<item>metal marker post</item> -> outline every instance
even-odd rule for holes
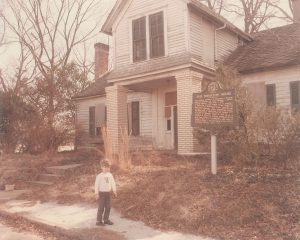
[[[211,170],[213,175],[216,175],[217,173],[217,136],[212,134],[211,137]]]

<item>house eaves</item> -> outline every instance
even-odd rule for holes
[[[227,28],[247,41],[251,41],[252,37],[238,28],[233,24],[226,19],[224,17],[220,16],[203,4],[198,0],[189,0],[187,4],[188,4],[189,9],[195,10],[196,11],[204,15],[213,21],[217,23],[222,25],[226,24]],[[127,4],[128,0],[118,0],[114,6],[102,27],[101,31],[109,35],[112,35],[112,27],[117,18]]]
[[[188,6],[190,10],[193,10],[213,21],[217,23],[217,24],[224,25],[226,24],[226,28],[233,32],[247,41],[252,41],[252,38],[250,34],[248,34],[241,30],[225,18],[217,14],[213,11],[203,4],[198,1],[200,0],[190,0],[190,3],[188,3]]]
[[[108,34],[108,35],[112,35],[112,28],[113,24],[125,6],[127,4],[128,0],[117,0],[117,1],[111,11],[109,15],[106,20],[101,29],[102,32]]]

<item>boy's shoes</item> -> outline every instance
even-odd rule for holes
[[[113,225],[113,222],[109,221],[111,220],[107,220],[103,222],[105,223],[103,224],[112,225]]]
[[[96,226],[104,226],[106,225],[102,222],[96,222]]]

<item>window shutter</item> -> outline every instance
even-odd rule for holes
[[[128,103],[127,105],[128,115],[127,113],[128,123],[128,134],[131,135],[132,133],[132,103]]]
[[[96,127],[104,127],[106,124],[106,122],[105,117],[106,119],[105,113],[106,115],[105,110],[105,104],[100,104],[96,105]]]
[[[298,110],[300,107],[300,82],[298,81],[296,82],[291,82],[290,85],[291,102],[291,105],[292,109]]]
[[[267,100],[266,98],[267,104],[267,106],[276,106],[276,85],[274,84],[270,84],[266,85],[266,94]]]
[[[143,17],[132,21],[132,30],[133,48],[133,61],[138,61],[145,60],[146,58],[146,17]]]
[[[89,107],[89,133],[90,137],[95,137],[96,131],[96,122],[95,115],[96,109],[93,105],[93,107]]]
[[[164,23],[163,12],[160,12],[149,16],[149,20],[150,40],[150,56],[151,58],[163,56],[165,55],[164,36]]]
[[[133,136],[139,136],[140,134],[140,106],[139,102],[132,102],[131,107],[131,112],[132,130],[131,132]]]

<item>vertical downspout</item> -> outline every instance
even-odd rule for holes
[[[217,31],[225,29],[227,26],[226,22],[222,27],[215,29],[214,38],[214,61],[216,64],[217,58],[216,54],[217,48]]]

